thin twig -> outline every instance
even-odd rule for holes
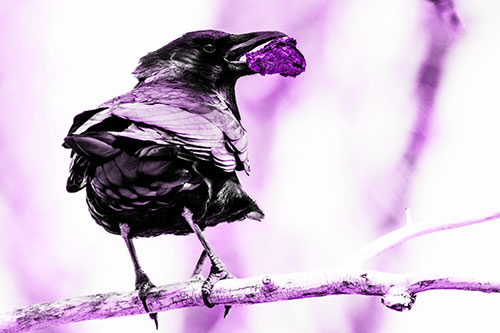
[[[430,233],[459,228],[499,219],[500,217],[500,212],[495,213],[486,217],[458,222],[454,222],[438,224],[419,224],[413,221],[408,210],[407,213],[407,223],[402,227],[378,238],[372,242],[368,244],[348,258],[344,263],[344,266],[360,268],[367,261],[379,255],[383,252],[407,241]]]
[[[412,308],[417,293],[429,290],[442,289],[451,289],[500,293],[500,276],[478,277],[478,274],[470,275],[463,274],[429,273],[394,274],[371,271],[355,273],[351,271],[320,271],[314,272],[269,275],[251,278],[224,280],[217,283],[210,298],[210,302],[221,305],[250,304],[343,294],[351,294],[381,296],[383,304],[392,309],[400,311]],[[117,292],[72,298],[55,302],[28,306],[0,316],[0,332],[20,332],[39,329],[62,324],[81,321],[131,315],[144,314],[144,309],[135,292],[115,293]],[[192,279],[184,282],[154,288],[148,296],[148,304],[153,312],[160,312],[180,308],[203,306],[201,291],[202,279]]]

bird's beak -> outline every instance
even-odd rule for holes
[[[229,65],[229,67],[232,71],[241,76],[242,75],[255,74],[248,66],[245,60],[240,60],[240,58],[250,51],[261,45],[274,39],[288,36],[280,31],[262,31],[260,32],[255,32],[237,35],[230,35],[228,45],[229,43],[230,48],[225,58]]]

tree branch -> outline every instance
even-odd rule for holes
[[[367,261],[379,255],[383,252],[407,241],[427,234],[441,231],[454,229],[499,219],[500,212],[481,218],[457,222],[453,222],[437,224],[422,224],[414,223],[408,210],[406,210],[406,224],[402,227],[380,237],[368,244],[344,261],[343,266],[350,267],[359,268]]]
[[[252,304],[331,295],[350,294],[381,296],[383,304],[392,309],[400,311],[412,308],[417,293],[429,290],[442,289],[452,289],[500,293],[500,276],[481,277],[463,274],[427,273],[394,274],[371,271],[354,273],[350,271],[322,271],[317,272],[269,275],[257,277],[219,281],[214,288],[210,301],[218,305]],[[141,314],[145,313],[136,291],[132,292],[99,294],[28,306],[0,316],[0,332],[19,332],[39,329],[62,324],[88,320]],[[148,297],[148,304],[152,311],[158,312],[182,308],[204,305],[201,294],[202,278],[196,278],[179,283],[153,288]]]
[[[386,250],[408,240],[430,233],[457,228],[499,219],[500,213],[478,219],[442,224],[415,224],[407,210],[407,222],[405,226],[377,239],[363,248],[350,258],[342,270],[270,275],[250,278],[224,280],[217,283],[210,298],[210,303],[224,305],[261,303],[340,294],[351,294],[381,296],[383,305],[399,311],[412,308],[417,293],[435,289],[451,289],[490,292],[500,292],[500,277],[457,274],[425,273],[394,274],[371,271],[363,272],[358,269],[364,262]],[[144,308],[138,298],[136,290],[132,292],[99,294],[28,306],[0,315],[0,332],[18,332],[43,328],[68,323],[88,320],[141,314],[145,313]],[[154,288],[150,292],[147,299],[148,307],[154,312],[158,312],[196,306],[204,306],[201,293],[203,278],[200,274],[186,281]]]
[[[455,10],[453,0],[428,0],[434,4],[436,9],[441,19],[447,28],[454,32],[459,33],[463,32],[463,28],[461,24],[460,19],[458,15]]]

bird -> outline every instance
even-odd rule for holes
[[[136,290],[144,308],[158,327],[157,314],[150,311],[146,301],[149,290],[155,286],[140,266],[133,241],[136,237],[156,237],[164,234],[183,235],[195,233],[204,248],[197,265],[202,265],[207,255],[212,264],[209,274],[202,286],[203,300],[208,307],[214,306],[209,300],[214,284],[220,280],[233,277],[201,233],[204,229],[225,222],[232,222],[247,219],[262,220],[264,213],[242,187],[237,172],[250,173],[247,133],[242,124],[235,94],[236,79],[255,73],[242,58],[244,54],[274,39],[287,35],[278,31],[262,31],[240,34],[235,34],[214,30],[202,30],[187,33],[141,58],[133,74],[139,80],[133,89],[92,109],[76,115],[62,146],[71,150],[71,163],[66,188],[71,193],[86,189],[86,201],[92,218],[109,233],[119,235],[124,239],[134,267]]]

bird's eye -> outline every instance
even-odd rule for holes
[[[205,52],[209,53],[213,53],[215,51],[215,47],[211,44],[208,44],[204,46],[203,49]]]

